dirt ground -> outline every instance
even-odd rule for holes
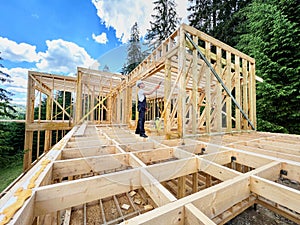
[[[227,223],[225,224],[230,225],[297,225],[297,223],[295,223],[263,207],[259,205],[257,205],[257,209],[256,210],[252,207],[251,207],[238,216]]]
[[[297,225],[297,223],[295,223],[289,220],[284,217],[277,214],[268,209],[264,208],[263,206],[257,205],[256,211],[253,206],[249,208],[241,214],[227,223],[227,225]],[[293,188],[297,190],[300,190],[300,183],[296,181],[292,181],[288,179],[284,178],[279,178],[276,182],[283,185]]]

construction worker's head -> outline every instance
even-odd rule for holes
[[[144,84],[141,80],[140,81],[139,79],[136,83],[136,85],[139,89],[143,83]]]

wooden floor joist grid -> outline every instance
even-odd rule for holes
[[[300,155],[299,136],[256,132],[245,133],[217,136],[203,136],[192,139],[184,139],[164,140],[159,136],[155,136],[145,139],[135,135],[133,131],[121,125],[85,125],[74,127],[57,145],[44,156],[44,160],[35,165],[18,183],[17,187],[29,188],[28,181],[33,181],[31,193],[26,201],[21,203],[21,209],[15,212],[9,224],[120,224],[224,224],[254,204],[259,204],[280,214],[295,222],[300,224],[300,163],[296,160]],[[1,212],[10,207],[4,202],[12,202],[16,197],[17,190],[14,188],[1,199]],[[46,165],[35,180],[36,175],[44,163]],[[290,152],[282,154],[283,146]],[[290,160],[291,155],[295,157],[294,161]],[[273,150],[268,146],[274,146]],[[0,219],[4,219],[1,213]]]

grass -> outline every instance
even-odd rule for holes
[[[21,162],[13,165],[7,168],[2,169],[1,167],[0,174],[0,192],[1,192],[22,173],[23,169],[23,167],[22,160]]]

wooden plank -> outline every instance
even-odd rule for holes
[[[287,171],[287,176],[283,176],[291,180],[293,180],[299,182],[300,182],[300,165],[299,163],[295,164],[283,162],[284,163],[281,163],[282,168],[280,168]]]
[[[177,198],[180,198],[178,199],[185,197],[186,187],[186,176],[182,176],[178,178],[177,188],[178,188],[177,194]]]
[[[186,117],[185,113],[186,109],[186,92],[185,88],[186,78],[186,59],[185,50],[186,52],[185,45],[185,34],[183,28],[181,27],[179,31],[179,39],[178,60],[178,67],[179,69],[178,73],[182,75],[180,76],[179,80],[179,84],[178,103],[177,118],[178,128],[178,132],[181,138],[185,137],[186,130],[185,125]]]
[[[168,207],[158,208],[146,213],[141,215],[137,217],[132,218],[124,222],[120,223],[120,225],[134,225],[138,224],[143,225],[154,225],[152,224],[161,225],[169,224],[176,225],[184,225],[184,207],[182,206],[178,207],[174,206],[176,207]]]
[[[75,123],[78,124],[82,116],[82,71],[81,73],[78,69],[77,73],[77,77],[76,94],[76,106]]]
[[[202,190],[203,196],[197,199],[192,202],[197,208],[210,218],[212,218],[222,213],[229,208],[245,199],[249,197],[250,193],[249,180],[246,176],[239,176],[215,186],[214,187],[218,186],[219,188],[212,189],[210,192],[210,188],[203,191]]]
[[[217,164],[211,161],[208,161],[204,159],[198,159],[198,170],[206,173],[222,181],[228,180],[240,175],[242,174],[238,172]]]
[[[234,148],[235,148],[246,151],[251,152],[257,153],[262,155],[269,156],[274,158],[274,160],[279,160],[283,159],[290,160],[298,162],[300,162],[300,157],[290,154],[282,153],[274,151],[260,149],[258,148],[247,146],[235,144],[231,146]]]
[[[120,153],[120,152],[116,146],[110,145],[100,145],[102,146],[97,145],[99,146],[80,148],[75,148],[63,149],[62,152],[62,159],[66,159],[81,158],[95,156],[113,154]]]
[[[241,85],[240,67],[240,57],[237,55],[235,55],[235,98],[238,104],[241,105],[241,90],[240,83]],[[237,106],[235,106],[235,127],[237,131],[240,131],[241,129],[241,113]]]
[[[165,63],[165,72],[164,85],[164,101],[165,105],[164,112],[166,112],[162,115],[164,119],[164,130],[166,137],[166,139],[170,139],[169,134],[171,130],[170,117],[171,108],[171,104],[170,103],[166,104],[170,98],[171,92],[171,63],[169,59],[167,59]],[[155,109],[156,107],[154,106],[153,108]]]
[[[217,133],[222,131],[222,85],[218,82],[216,85],[216,99],[215,110],[216,112],[215,123]],[[216,62],[216,70],[217,74],[221,74],[222,66],[221,60],[222,58],[222,51],[220,47],[217,47]]]
[[[147,171],[144,169],[142,169],[141,172],[141,184],[147,193],[151,198],[157,205],[158,207],[161,206],[162,206],[168,203],[176,201],[176,198],[162,185]]]
[[[250,120],[253,124],[256,129],[256,87],[255,70],[255,63],[249,63],[249,118]]]
[[[242,77],[243,75],[242,81],[243,97],[242,96],[243,102],[243,110],[247,116],[248,114],[248,76],[247,65],[247,61],[244,59],[242,59]],[[243,130],[248,130],[248,122],[243,116]]]
[[[63,160],[59,161],[55,161],[53,164],[53,179],[61,178],[71,176],[94,172],[98,172],[107,171],[120,168],[123,166],[129,166],[129,155],[121,153],[120,154],[108,155],[102,156],[88,157],[76,159]]]
[[[295,189],[290,188],[279,184],[253,175],[253,176],[250,177],[250,186],[251,192],[252,192],[258,195],[290,209],[290,210],[294,210],[295,212],[300,213],[300,204],[299,206],[300,198],[300,191]]]
[[[267,164],[271,162],[272,162],[272,160],[264,157],[263,154],[260,158],[260,156],[256,154],[250,153],[249,154],[237,151],[233,151],[232,156],[235,156],[236,158],[236,162],[240,164],[254,168],[257,168]]]
[[[257,148],[259,148],[267,150],[274,151],[282,153],[291,154],[298,156],[300,156],[300,151],[296,151],[298,150],[292,148],[288,148],[288,146],[285,147],[277,146],[275,142],[274,145],[269,144],[271,143],[266,144],[265,142],[258,142],[260,143],[250,141],[245,143],[247,144],[245,145]]]
[[[35,210],[35,216],[41,215],[71,207],[96,200],[100,198],[104,198],[123,193],[128,192],[132,190],[137,189],[141,187],[140,180],[140,172],[136,169],[126,171],[121,171],[117,173],[94,177],[87,178],[79,180],[70,181],[66,183],[61,183],[38,188],[36,191]]]
[[[185,210],[185,225],[215,225],[215,223],[202,212],[192,204],[190,203],[184,206]]]
[[[66,209],[64,217],[64,220],[63,225],[69,225],[70,223],[71,212],[71,208],[67,208],[69,209]]]
[[[191,115],[192,123],[192,134],[196,134],[197,125],[197,121],[198,115],[197,117],[198,107],[198,82],[199,76],[197,66],[198,68],[198,53],[196,49],[194,49],[193,52],[193,57],[192,76],[192,116]],[[193,41],[196,43],[198,43],[198,37],[193,37]]]
[[[226,130],[227,132],[231,132],[232,130],[232,100],[230,96],[228,95],[226,95]],[[227,51],[226,52],[226,72],[225,79],[226,85],[229,91],[231,91],[231,85],[232,87],[231,80],[231,53]]]
[[[231,162],[232,151],[223,151],[225,152],[220,152],[212,153],[208,155],[204,155],[200,157],[204,159],[205,159],[209,161],[211,161],[218,164],[223,165],[227,164]]]
[[[87,125],[86,121],[85,123],[81,124],[80,126],[77,130],[73,136],[75,137],[79,137],[84,136],[84,135]]]
[[[133,154],[135,155],[145,163],[150,163],[162,160],[172,159],[174,156],[174,149],[172,148],[162,148],[160,149],[148,150],[136,152]]]
[[[51,122],[43,123],[36,122],[28,124],[26,124],[26,130],[29,131],[47,130],[70,130],[72,128],[72,124],[71,124],[68,122],[54,122],[55,121]]]
[[[189,158],[187,159],[183,159],[170,162],[162,164],[160,164],[149,166],[146,169],[152,176],[160,182],[171,180],[176,178],[179,177],[197,172],[197,163],[196,158]]]

